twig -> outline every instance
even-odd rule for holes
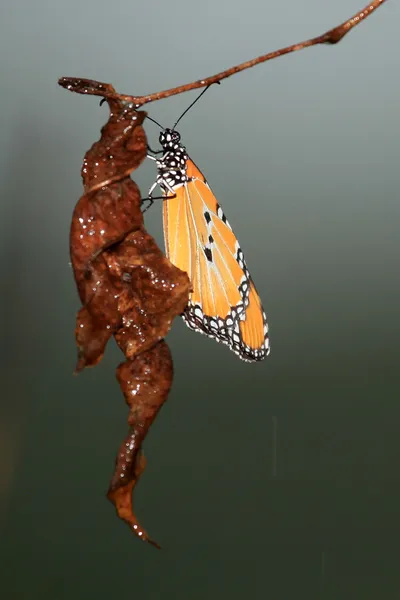
[[[308,40],[279,49],[232,67],[217,74],[204,79],[199,80],[166,90],[143,96],[136,96],[117,94],[106,90],[103,97],[110,97],[117,98],[123,102],[132,103],[138,107],[154,101],[163,99],[219,82],[235,74],[257,65],[290,53],[321,44],[335,44],[341,41],[345,35],[374,12],[378,8],[387,0],[372,0],[366,7],[359,11],[353,16],[344,22],[323,34]],[[59,80],[59,84],[67,89],[81,93],[75,86],[75,82],[81,81],[75,78],[64,77]]]

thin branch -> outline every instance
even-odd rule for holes
[[[163,99],[189,91],[211,85],[254,66],[293,52],[321,44],[335,44],[341,41],[345,35],[374,12],[378,8],[387,0],[372,0],[368,5],[353,16],[341,24],[321,35],[303,42],[285,47],[237,65],[205,79],[199,80],[170,89],[144,96],[134,96],[113,94],[110,90],[105,93],[105,97],[112,97],[117,98],[121,101],[134,104],[138,107],[154,101]],[[78,79],[64,77],[59,80],[59,84],[63,87],[72,91],[78,91],[75,87],[74,83]]]

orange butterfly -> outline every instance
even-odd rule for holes
[[[159,138],[162,149],[160,158],[148,155],[157,165],[158,173],[156,181],[149,191],[148,201],[153,202],[152,192],[158,184],[163,194],[163,226],[167,258],[177,267],[188,273],[192,286],[188,305],[182,316],[185,322],[190,328],[227,345],[244,361],[260,361],[269,354],[268,324],[259,296],[250,275],[239,243],[204,176],[187,154],[186,148],[182,145],[180,135],[175,129],[176,123],[173,129],[162,129]]]

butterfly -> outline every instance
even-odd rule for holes
[[[188,273],[192,286],[188,304],[182,316],[188,327],[226,345],[243,360],[250,362],[263,360],[270,352],[267,320],[259,296],[249,272],[241,247],[221,207],[202,173],[189,156],[175,125],[172,129],[162,129],[159,139],[162,150],[152,154],[161,154],[160,158],[147,154],[157,164],[157,179],[149,191],[148,200],[153,203],[153,192],[157,184],[163,193],[163,226],[166,255],[175,266]]]

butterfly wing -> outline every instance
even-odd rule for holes
[[[228,345],[242,359],[248,361],[262,360],[269,352],[268,326],[258,293],[248,271],[242,251],[226,217],[202,174],[190,158],[187,162],[188,182],[174,188],[175,198],[169,191],[163,203],[163,218],[166,253],[171,262],[188,273],[193,289],[183,316],[186,323],[189,327]]]

